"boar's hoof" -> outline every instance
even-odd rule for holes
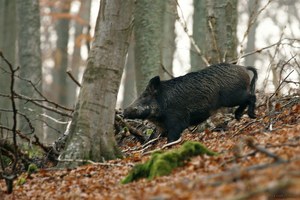
[[[252,119],[256,119],[256,115],[253,113],[248,113],[248,116]]]

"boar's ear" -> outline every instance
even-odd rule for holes
[[[151,92],[156,93],[158,92],[160,85],[160,77],[158,76],[153,77],[149,82],[148,87],[148,88]]]

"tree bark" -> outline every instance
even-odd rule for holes
[[[65,151],[61,156],[62,159],[89,159],[95,161],[101,161],[110,159],[114,159],[121,156],[120,152],[117,147],[114,136],[114,123],[116,100],[123,68],[125,64],[125,59],[128,48],[132,25],[132,17],[134,0],[102,0],[100,4],[100,8],[96,24],[95,37],[89,57],[87,67],[83,77],[83,82],[72,121],[70,131],[69,140]],[[60,162],[59,167],[70,167],[79,165],[79,162],[68,162],[64,163]]]
[[[251,52],[255,50],[255,39],[256,31],[258,23],[256,22],[254,22],[254,23],[251,27],[249,31],[246,49],[246,52]],[[250,15],[256,14],[258,10],[260,2],[259,0],[253,0],[248,2],[249,12],[248,11],[249,19],[247,20],[253,20],[249,18],[252,16]],[[254,66],[254,63],[256,59],[256,55],[254,54],[252,55],[248,55],[250,56],[245,57],[245,65],[248,66]]]
[[[206,38],[208,37],[207,34],[209,34],[208,29],[207,22],[206,1],[204,0],[194,0],[194,4],[193,25],[193,37],[197,45],[201,50],[204,55],[205,55],[205,50],[208,48],[207,45],[212,45],[207,43]],[[191,60],[191,71],[197,71],[197,70],[205,68],[206,65],[201,58],[201,57],[196,51],[192,44],[191,46],[190,56]]]
[[[55,28],[56,28],[57,39],[56,44],[56,49],[54,53],[54,57],[55,65],[53,71],[53,76],[52,91],[56,91],[57,92],[53,93],[55,97],[54,98],[56,102],[62,105],[67,106],[67,81],[67,75],[66,73],[68,65],[68,52],[69,32],[69,28],[70,20],[66,18],[62,18],[57,21]],[[61,1],[59,5],[60,5],[58,12],[65,14],[69,14],[70,13],[71,1]]]
[[[136,70],[137,92],[139,94],[144,90],[149,80],[153,77],[159,74],[159,69],[161,66],[161,48],[163,20],[165,7],[165,1],[159,0],[152,1],[146,0],[137,0],[135,9],[134,14],[134,33],[136,42],[135,45],[135,64]]]
[[[42,89],[42,63],[41,59],[40,36],[40,24],[39,1],[37,0],[17,0],[18,24],[18,54],[20,69],[20,75],[21,77],[31,81],[40,92]],[[36,134],[43,142],[43,134],[42,123],[39,119],[38,113],[39,115],[42,111],[42,109],[35,106],[29,102],[25,101],[20,101],[19,106],[19,111],[27,116],[31,121],[32,125],[35,129]],[[19,81],[18,87],[21,94],[34,98],[37,97],[37,94],[29,83],[25,81]],[[21,115],[19,118],[19,128],[22,132],[26,133],[30,133],[31,131],[27,121]]]
[[[81,54],[81,48],[83,45],[84,47],[83,42],[87,43],[86,38],[82,40],[82,39],[79,38],[84,38],[83,35],[87,35],[90,29],[90,20],[91,4],[91,0],[85,0],[81,1],[80,9],[78,15],[83,22],[79,23],[78,21],[75,21],[75,26],[74,47],[74,51],[72,56],[71,63],[68,68],[69,71],[70,69],[72,74],[78,81],[79,67],[85,63],[82,59]],[[69,78],[71,77],[67,77],[67,105],[71,106],[75,105],[77,96],[76,91],[78,86]]]
[[[236,34],[237,24],[237,0],[224,0],[216,1],[206,0],[204,1],[194,1],[196,6],[194,12],[194,22],[197,25],[194,25],[193,34],[196,42],[202,51],[204,55],[210,64],[213,64],[223,62],[228,62],[236,58],[237,52],[237,38]],[[204,66],[198,55],[196,58],[191,57],[192,63],[192,69],[196,69],[203,68],[200,66]],[[196,54],[192,52],[193,55]],[[205,16],[202,14],[205,13]]]
[[[171,78],[173,77],[169,75],[171,74],[172,76],[173,62],[173,57],[175,50],[175,31],[176,11],[177,7],[176,5],[176,1],[172,0],[168,0],[164,2],[166,5],[164,15],[163,23],[162,42],[161,49],[162,47],[161,54],[162,52],[161,58],[162,56],[162,64],[164,68],[160,67],[160,71],[159,73],[160,77],[162,80],[166,80]]]
[[[51,93],[48,98],[56,102],[61,105],[70,107],[75,105],[69,105],[68,98],[69,90],[68,84],[74,84],[67,81],[68,77],[66,72],[69,64],[68,59],[68,51],[69,33],[69,29],[70,19],[61,17],[57,19],[55,26],[56,35],[57,35],[56,47],[53,53],[54,63],[54,67],[51,72],[53,80],[50,87]],[[66,127],[66,124],[58,123],[48,119],[46,119],[48,126],[54,127],[51,129],[47,127],[46,132],[45,139],[47,143],[51,143],[54,141],[62,134]],[[58,1],[57,8],[52,10],[56,13],[65,14],[70,14],[71,0],[65,0],[63,1]],[[48,112],[46,114],[50,116],[55,119],[62,122],[67,120],[56,113]]]
[[[123,79],[124,86],[123,95],[123,100],[121,108],[125,108],[131,104],[136,98],[137,97],[136,86],[135,74],[134,55],[134,44],[135,46],[134,38],[132,38],[130,42],[125,68],[122,76],[124,76]]]
[[[0,3],[0,50],[11,63],[15,66],[16,52],[16,0],[2,0]],[[4,94],[8,94],[10,85],[8,83],[10,82],[10,78],[9,74],[3,72],[3,70],[0,70],[0,93]],[[5,124],[6,126],[10,126],[10,122],[12,118],[11,113],[1,112],[0,119],[0,124]],[[11,103],[10,99],[1,97],[0,100],[0,108],[11,109]],[[1,69],[8,71],[9,69],[5,62],[0,61]]]

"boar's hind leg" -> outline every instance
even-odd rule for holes
[[[253,119],[256,118],[255,111],[256,96],[254,95],[250,95],[249,98],[249,104],[247,113],[249,117]]]
[[[183,130],[188,127],[187,119],[183,119],[178,117],[179,118],[172,116],[174,117],[170,117],[165,120],[165,125],[167,129],[167,139],[168,143],[175,141],[179,139]]]
[[[240,119],[242,116],[244,111],[248,105],[248,103],[246,103],[239,105],[239,106],[235,112],[235,119],[240,120]]]
[[[235,117],[238,121],[242,117],[243,113],[247,106],[248,106],[248,111],[247,113],[250,118],[256,118],[255,113],[255,108],[256,96],[254,95],[249,95],[247,101],[239,105],[239,106],[235,112]]]

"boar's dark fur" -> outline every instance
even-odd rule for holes
[[[124,117],[129,118],[152,119],[162,123],[166,127],[168,143],[179,139],[182,131],[189,126],[198,124],[204,121],[216,110],[222,107],[230,107],[239,106],[235,112],[235,118],[239,120],[242,115],[244,110],[248,107],[248,116],[255,119],[255,104],[256,100],[255,91],[255,85],[257,78],[257,72],[255,68],[229,64],[221,63],[206,68],[200,71],[186,74],[186,75],[162,82],[158,76],[155,77],[150,80],[145,90],[136,101],[132,103],[129,107],[124,110]],[[251,81],[248,71],[252,71],[253,76]]]

